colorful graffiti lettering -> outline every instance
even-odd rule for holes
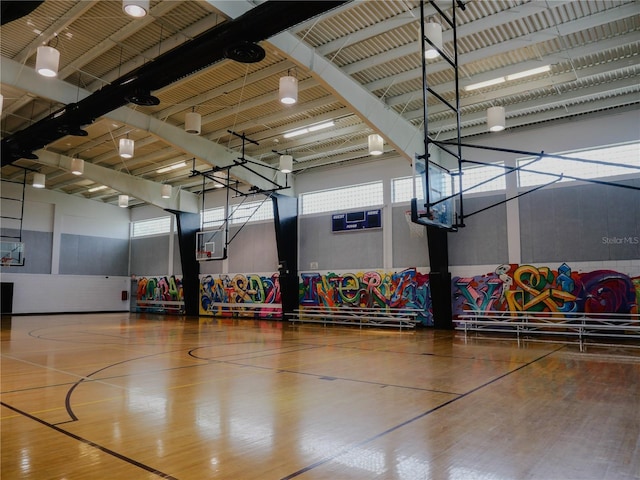
[[[403,308],[420,310],[418,317],[421,323],[425,325],[433,325],[430,294],[428,280],[428,275],[419,273],[414,267],[397,272],[370,271],[355,273],[302,273],[299,288],[300,306],[317,306],[326,307],[347,306],[373,308]]]
[[[279,275],[275,273],[269,277],[253,274],[238,274],[231,276],[223,274],[202,276],[200,280],[200,301],[199,310],[201,315],[244,317],[269,318],[281,316]]]
[[[467,311],[490,311],[576,313],[602,312],[615,313],[638,313],[639,282],[622,273],[606,270],[600,270],[587,273],[576,273],[564,262],[556,271],[546,267],[536,267],[529,265],[500,265],[493,273],[469,278],[457,277],[453,279],[453,307],[454,315]]]
[[[183,302],[184,298],[181,278],[173,276],[165,277],[141,277],[137,279],[136,300],[136,310],[144,312],[165,313],[181,313],[184,309],[182,305],[163,303],[164,302]]]

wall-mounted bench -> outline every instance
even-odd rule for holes
[[[466,336],[472,332],[515,333],[518,340],[539,335],[558,336],[578,340],[581,352],[588,341],[595,344],[602,343],[602,339],[615,340],[631,340],[640,346],[640,314],[624,314],[602,313],[598,314],[576,313],[568,313],[506,312],[486,311],[484,312],[471,312],[460,314],[454,321],[458,330],[463,330]]]
[[[401,329],[414,328],[418,322],[417,316],[421,312],[415,309],[399,308],[376,308],[354,307],[333,307],[329,308],[309,306],[294,310],[292,314],[287,314],[288,319],[292,322],[309,323],[320,323],[324,325],[347,325],[363,327],[392,327]]]

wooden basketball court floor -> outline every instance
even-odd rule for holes
[[[2,331],[1,433],[2,479],[234,479],[444,479],[448,480],[561,479],[640,479],[640,348],[588,348],[585,353],[570,344],[527,342],[519,345],[511,339],[465,338],[462,333],[424,330],[406,332],[314,326],[289,326],[278,322],[180,318],[123,314],[14,316]]]

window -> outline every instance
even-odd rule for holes
[[[381,205],[384,203],[383,196],[383,182],[379,181],[373,183],[357,185],[327,190],[307,193],[300,196],[301,208],[301,215],[305,215],[317,213],[366,207]]]
[[[252,222],[270,220],[274,218],[273,213],[273,207],[270,199],[266,199],[265,201],[251,202],[238,205],[230,205],[230,224],[243,224],[246,222]]]
[[[171,217],[163,217],[147,220],[137,221],[132,223],[131,232],[131,237],[134,238],[153,235],[167,234],[170,233],[171,225]]]
[[[570,160],[545,157],[536,162],[534,158],[523,158],[518,161],[518,165],[527,170],[533,170],[546,173],[536,173],[519,170],[519,186],[524,187],[548,183],[556,179],[561,174],[587,179],[601,178],[620,175],[638,174],[640,165],[640,142],[613,146],[583,151],[577,151],[564,154],[579,159],[599,161],[604,163],[592,163],[579,160]],[[615,165],[609,165],[613,163],[625,165],[636,169]],[[562,178],[562,182],[575,180],[571,178]]]
[[[414,193],[414,183],[413,181],[414,177],[404,177],[392,179],[392,203],[410,202],[413,197],[421,199],[424,197],[423,190],[423,176],[416,177],[415,194]]]
[[[506,170],[502,168],[503,163],[496,163],[495,166],[483,166],[463,168],[462,185],[464,194],[497,191],[506,189],[506,183],[505,176]],[[454,181],[455,192],[459,194],[459,185],[458,181]]]
[[[225,218],[225,211],[224,207],[216,207],[218,208],[208,209],[201,212],[201,218],[202,226],[204,229],[221,226],[224,222]]]

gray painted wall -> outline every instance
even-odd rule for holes
[[[131,273],[139,276],[143,275],[148,276],[163,275],[167,275],[168,267],[169,263],[168,259],[169,251],[169,235],[161,235],[157,236],[143,237],[131,239],[131,254],[130,269]]]
[[[394,268],[403,268],[429,265],[428,248],[426,233],[426,227],[422,226],[419,227],[423,233],[423,237],[412,237],[409,226],[406,220],[405,213],[410,207],[394,207],[392,211],[393,247],[393,264]]]
[[[272,221],[246,224],[234,238],[239,228],[230,228],[229,235],[230,242],[228,248],[228,271],[235,273],[245,273],[274,272],[278,270],[278,261],[275,234],[275,229]]]
[[[128,274],[129,246],[129,240],[67,234],[62,234],[60,252],[60,274],[79,275],[104,275],[123,276]]]
[[[640,258],[640,195],[638,191],[599,185],[587,184],[557,188],[543,189],[523,197],[519,201],[520,209],[522,262],[529,263],[548,261],[568,262],[576,261],[631,260]],[[640,187],[640,179],[620,183]]]
[[[331,231],[331,213],[314,216],[300,217],[299,231],[300,241],[300,257],[299,270],[303,271],[311,269],[311,262],[318,262],[318,270],[365,269],[372,269],[383,268],[383,229],[364,230],[335,233]]]
[[[448,234],[449,246],[449,265],[480,265],[508,263],[507,230],[507,224],[506,205],[502,204],[472,216],[466,219],[464,228],[460,228],[457,232]],[[464,198],[464,214],[468,215],[505,199],[505,194],[498,195]]]

